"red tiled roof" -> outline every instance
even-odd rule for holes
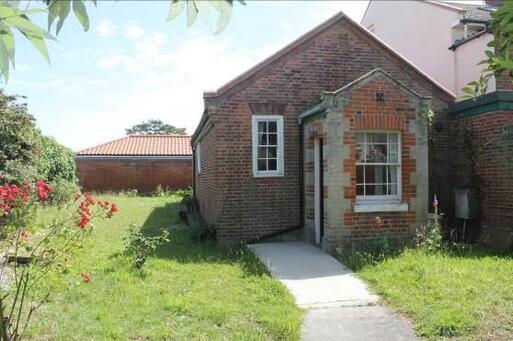
[[[192,137],[180,135],[130,135],[125,137],[89,148],[78,151],[76,154],[81,155],[116,156],[120,155],[125,156],[188,156],[192,155],[192,151],[190,143]]]

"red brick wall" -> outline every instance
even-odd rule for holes
[[[91,159],[77,158],[77,175],[80,185],[87,191],[117,191],[135,189],[142,193],[146,193],[154,191],[159,184],[173,190],[192,186],[192,160],[155,160],[119,159],[115,160],[99,159]]]
[[[484,226],[499,227],[513,229],[513,111],[493,111],[455,120],[452,127],[455,134],[455,142],[452,157],[453,172],[451,178],[454,187],[479,187],[481,212],[481,221]],[[473,142],[469,145],[465,141],[464,134]]]
[[[215,167],[220,188],[216,197],[223,203],[203,202],[204,211],[210,210],[207,205],[223,205],[215,220],[219,238],[226,241],[245,240],[301,225],[301,166],[300,131],[296,115],[318,98],[321,92],[335,90],[376,68],[381,68],[419,93],[435,97],[431,105],[439,114],[441,119],[445,118],[446,103],[450,98],[397,57],[342,18],[330,27],[269,66],[233,89],[218,97],[206,98],[205,106],[217,137],[214,143],[217,150],[217,161],[203,162],[204,168]],[[251,108],[253,103],[269,103],[280,104],[283,109],[285,135],[284,140],[285,165],[283,177],[269,178],[254,178],[252,174],[251,119],[252,114],[265,114],[265,112],[252,112]],[[438,148],[446,148],[447,139],[441,133]],[[199,182],[197,191],[214,193],[214,189],[208,189]]]
[[[203,219],[210,224],[215,224],[219,216],[223,203],[220,199],[221,191],[221,179],[222,165],[220,164],[219,151],[217,147],[217,142],[218,138],[215,130],[210,128],[206,132],[202,138],[200,143],[201,155],[195,154],[195,157],[201,157],[201,173],[198,175],[197,165],[196,161],[194,174],[195,180],[195,195],[198,201]]]
[[[344,143],[349,145],[350,155],[348,159],[344,160],[343,171],[350,175],[351,181],[350,185],[344,188],[344,198],[351,200],[351,208],[344,212],[344,225],[351,230],[351,240],[356,241],[373,237],[384,232],[405,237],[411,236],[415,227],[416,215],[411,206],[416,198],[416,185],[411,182],[417,168],[415,156],[416,136],[410,132],[410,127],[416,124],[417,116],[417,108],[407,95],[389,82],[382,79],[376,79],[353,91],[350,95],[348,104],[344,106],[342,115],[350,120],[350,130],[344,134]],[[401,146],[401,162],[402,202],[410,204],[410,211],[385,213],[381,212],[365,213],[356,213],[352,210],[356,201],[356,132],[376,129],[383,129],[400,132]],[[385,92],[385,103],[377,103],[375,99],[376,92]],[[380,218],[377,222],[376,217]]]

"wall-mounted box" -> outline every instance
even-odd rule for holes
[[[454,189],[455,213],[455,218],[466,219],[474,219],[477,215],[477,202],[476,191],[473,189],[463,188],[458,189]]]

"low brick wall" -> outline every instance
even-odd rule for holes
[[[187,187],[192,185],[192,159],[148,159],[127,158],[117,159],[105,157],[106,158],[82,158],[78,157],[76,160],[77,164],[77,175],[80,184],[84,190],[101,192],[108,191],[117,191],[135,189],[142,193],[148,193],[154,191],[158,185],[174,190]]]

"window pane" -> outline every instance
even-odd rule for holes
[[[265,121],[259,121],[258,124],[258,132],[267,132],[267,122]]]
[[[387,147],[386,145],[376,144],[370,144],[372,145],[367,145],[367,162],[376,163],[382,163],[387,162]]]
[[[261,171],[266,171],[267,169],[267,164],[266,159],[258,159],[258,170]]]
[[[388,166],[389,168],[389,173],[388,182],[391,183],[397,183],[398,181],[398,174],[399,166]]]
[[[267,147],[268,153],[267,157],[270,158],[277,158],[277,147]]]
[[[393,152],[390,152],[389,157],[389,162],[392,163],[397,163],[398,161],[398,154]]]
[[[356,166],[356,182],[357,184],[361,184],[364,183],[364,166]]]
[[[387,166],[364,166],[365,168],[365,175],[364,179],[365,183],[386,183],[386,176]]]
[[[268,140],[267,137],[268,135],[264,133],[265,134],[259,134],[259,140],[258,144],[261,145],[267,145]]]
[[[387,142],[387,133],[368,133],[367,139],[367,143],[382,143],[386,144]]]
[[[388,195],[397,195],[397,184],[389,184],[388,187]]]
[[[268,121],[268,132],[272,132],[276,133],[277,131],[277,121]]]
[[[277,134],[269,134],[268,137],[269,141],[268,139],[268,144],[271,145],[277,145]]]
[[[258,147],[258,156],[257,156],[260,160],[260,158],[264,158],[264,160],[267,156],[267,147]]]
[[[387,186],[385,185],[365,185],[365,191],[367,196],[372,195],[386,195],[387,191]]]
[[[277,159],[269,159],[268,162],[268,170],[277,170]]]
[[[356,188],[356,195],[361,196],[365,195],[364,194],[364,186],[362,185],[357,185]]]
[[[356,155],[356,162],[360,163],[364,163],[365,161],[364,146],[362,145],[356,145],[356,151],[355,149]]]
[[[398,144],[394,143],[390,143],[392,144],[389,144],[389,148],[390,152],[392,152],[397,153],[398,151]]]
[[[397,144],[398,142],[398,134],[396,133],[390,133],[389,136],[389,143],[392,144]]]

